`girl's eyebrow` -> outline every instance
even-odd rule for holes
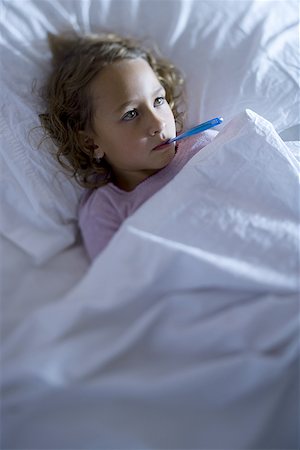
[[[122,110],[128,106],[131,105],[137,101],[138,101],[138,98],[134,98],[132,99],[127,101],[121,104],[116,110],[116,112],[118,112]],[[158,87],[156,90],[152,92],[153,97],[154,96],[158,94],[163,91],[164,92],[165,90],[163,86]]]

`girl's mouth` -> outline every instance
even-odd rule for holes
[[[155,147],[152,149],[156,151],[157,150],[162,150],[167,147],[167,146],[171,144],[170,139],[167,140]]]

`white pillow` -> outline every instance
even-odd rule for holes
[[[29,131],[39,124],[37,113],[41,111],[38,100],[32,93],[32,82],[36,78],[38,87],[42,84],[49,69],[50,53],[47,46],[46,35],[47,31],[58,32],[72,28],[80,32],[92,32],[110,30],[147,39],[149,43],[156,43],[163,54],[171,59],[184,72],[187,82],[188,106],[188,126],[219,115],[223,116],[225,124],[237,113],[246,108],[251,108],[274,124],[278,132],[298,123],[299,95],[297,80],[299,68],[297,30],[298,0],[253,2],[249,1],[149,0],[70,0],[36,1],[3,0],[1,30],[1,89],[2,101],[1,136],[2,176],[1,185],[2,197],[1,232],[39,262],[44,261],[73,243],[77,235],[76,215],[78,202],[82,189],[64,175],[58,165],[49,153],[50,144],[37,148],[41,135],[39,130]]]

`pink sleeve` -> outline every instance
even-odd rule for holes
[[[86,250],[89,256],[92,260],[103,250],[120,226],[121,221],[115,208],[104,198],[96,193],[92,194],[86,202],[80,205],[79,212],[79,225]]]

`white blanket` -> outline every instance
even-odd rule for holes
[[[40,307],[25,318],[3,341],[2,376],[5,392],[2,401],[3,410],[4,448],[57,449],[217,449],[297,448],[299,442],[299,164],[270,123],[247,109],[224,127],[214,141],[198,153],[173,180],[129,218],[77,285],[57,302],[43,304],[43,292]]]

